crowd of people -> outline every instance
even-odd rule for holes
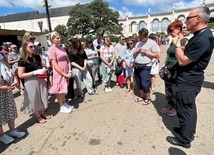
[[[19,51],[17,45],[13,44],[10,47],[10,51],[5,45],[1,51],[0,58],[1,71],[0,84],[0,141],[6,144],[10,143],[14,141],[13,137],[23,137],[26,133],[17,131],[14,126],[14,121],[17,116],[17,112],[12,92],[16,86],[24,98],[21,107],[21,111],[27,114],[35,113],[38,123],[43,124],[53,117],[45,113],[48,106],[48,93],[55,94],[59,105],[61,113],[70,113],[74,107],[67,102],[78,97],[85,98],[82,86],[83,82],[89,95],[100,95],[97,90],[98,82],[102,82],[104,92],[109,93],[113,91],[111,83],[112,75],[119,69],[122,71],[116,75],[116,86],[126,87],[125,93],[131,93],[138,96],[134,101],[145,105],[152,104],[151,91],[155,91],[156,76],[159,71],[159,59],[161,51],[157,41],[159,40],[154,33],[149,34],[147,28],[143,28],[136,34],[135,32],[131,38],[127,38],[122,34],[118,37],[119,41],[115,46],[107,35],[103,37],[98,33],[95,40],[89,39],[84,44],[77,38],[69,38],[68,43],[66,48],[62,47],[60,34],[56,32],[50,33],[50,40],[52,44],[46,53],[42,44],[37,41],[33,33],[26,32],[23,37],[22,46]],[[170,116],[178,115],[180,127],[174,130],[180,133],[178,137],[166,137],[171,144],[178,145],[189,148],[196,132],[196,121],[197,117],[195,99],[201,88],[204,77],[203,70],[207,67],[212,53],[214,41],[211,31],[207,28],[210,12],[207,7],[199,7],[192,10],[186,20],[186,26],[180,20],[176,20],[168,25],[167,31],[168,35],[172,37],[172,41],[167,51],[167,56],[165,64],[171,71],[176,71],[176,76],[172,79],[163,81],[165,82],[166,105],[160,111]],[[2,127],[2,123],[8,123],[10,130],[10,136],[4,133]],[[74,86],[75,81],[77,89],[77,93],[75,95]],[[188,91],[188,95],[184,92]]]

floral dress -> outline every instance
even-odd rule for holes
[[[12,91],[8,92],[6,92],[2,90],[0,90],[0,125],[2,125],[6,123],[8,123],[14,120],[18,117],[17,112],[16,106],[14,100],[13,94]],[[5,86],[6,84],[6,83],[2,78],[2,76],[0,76],[0,86]]]

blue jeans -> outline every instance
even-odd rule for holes
[[[137,85],[139,89],[139,90],[143,90],[145,94],[146,93],[150,93],[151,78],[150,76],[151,66],[145,66],[141,68],[136,68],[134,69],[134,73],[136,80]]]
[[[85,71],[80,71],[79,69],[75,68],[72,69],[73,76],[77,86],[78,91],[78,95],[83,95],[83,93],[81,85],[82,80],[83,78],[83,81],[86,87],[88,93],[92,93],[93,91],[92,83],[92,79],[90,74],[88,70],[87,71],[87,67]]]

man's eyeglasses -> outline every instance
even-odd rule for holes
[[[133,43],[128,43],[128,45],[133,45]]]
[[[27,46],[32,49],[33,48],[35,48],[35,46]]]
[[[194,15],[196,16],[189,16],[185,19],[187,20],[190,20],[192,18],[198,17],[198,15]]]
[[[121,39],[123,41],[126,39],[123,39],[125,38]]]

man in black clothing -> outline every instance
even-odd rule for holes
[[[179,119],[180,128],[174,128],[176,132],[179,132],[179,135],[175,137],[167,137],[167,141],[174,145],[178,145],[187,148],[191,148],[191,142],[194,138],[194,135],[196,131],[197,115],[196,105],[195,101],[196,97],[200,91],[204,80],[204,71],[208,65],[213,51],[214,43],[214,38],[212,33],[208,27],[207,29],[207,24],[209,21],[210,16],[210,12],[209,8],[203,6],[191,10],[191,11],[186,19],[187,30],[192,32],[194,35],[189,41],[184,50],[183,49],[180,44],[183,35],[177,36],[176,52],[176,56],[179,64],[178,68],[178,76],[176,82],[176,95],[177,115]]]

